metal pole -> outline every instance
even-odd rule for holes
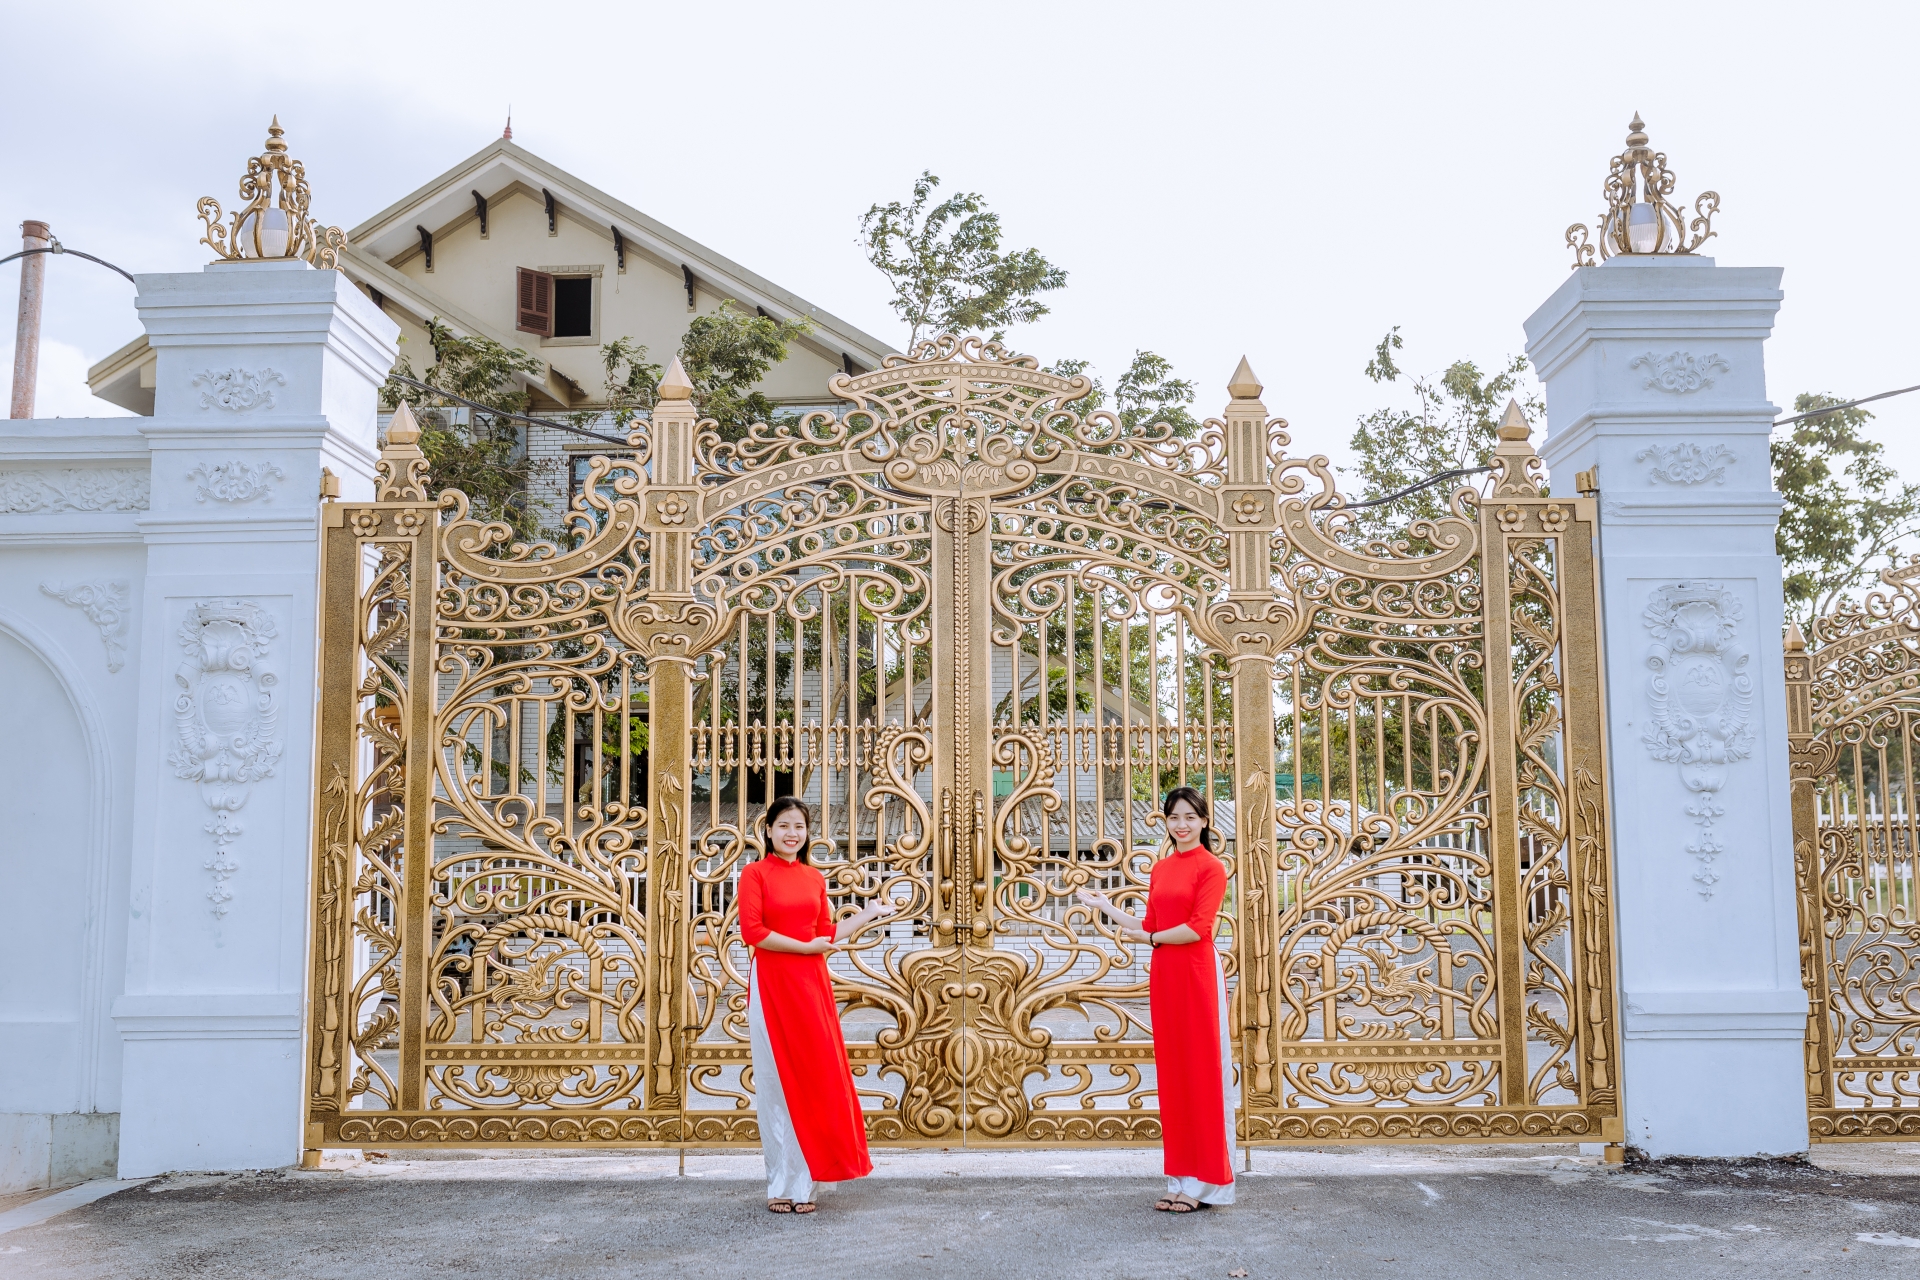
[[[11,419],[32,419],[34,413],[46,253],[31,253],[21,260],[20,294],[10,413]],[[29,220],[22,223],[23,250],[47,248],[51,240],[49,225],[45,221]]]

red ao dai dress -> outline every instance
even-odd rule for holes
[[[1228,1024],[1224,982],[1213,940],[1216,918],[1224,898],[1227,874],[1221,861],[1203,846],[1159,859],[1151,869],[1144,929],[1150,934],[1186,923],[1201,939],[1189,944],[1162,943],[1151,952],[1150,1004],[1168,1194],[1183,1194],[1208,1205],[1232,1204],[1234,1197],[1232,1165],[1234,1094],[1226,1029]]]
[[[747,865],[739,880],[739,919],[743,940],[753,951],[749,985],[748,1017],[758,1119],[769,1181],[767,1198],[811,1202],[814,1182],[835,1182],[862,1177],[872,1171],[859,1101],[854,1088],[825,956],[763,950],[759,946],[771,932],[801,942],[834,937],[835,929],[823,875],[810,865],[769,854]]]

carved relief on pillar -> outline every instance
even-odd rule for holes
[[[192,605],[177,635],[186,655],[174,677],[179,690],[174,703],[177,738],[167,757],[181,779],[199,784],[201,798],[214,815],[203,827],[214,839],[214,854],[204,865],[214,878],[208,897],[214,916],[223,918],[233,897],[229,880],[239,869],[230,848],[243,831],[234,815],[245,805],[254,782],[271,776],[282,749],[278,734],[277,677],[262,668],[269,642],[277,636],[274,617],[257,603],[240,600],[207,600]]]
[[[1635,454],[1636,462],[1653,461],[1648,473],[1651,480],[1682,486],[1691,486],[1710,482],[1717,485],[1724,483],[1727,468],[1737,461],[1736,455],[1722,444],[1704,446],[1690,442],[1680,442],[1670,445],[1650,446]]]
[[[1710,899],[1720,878],[1715,859],[1725,850],[1715,831],[1715,822],[1727,812],[1717,797],[1726,784],[1728,767],[1750,756],[1755,744],[1749,727],[1753,695],[1749,655],[1739,635],[1745,618],[1736,595],[1719,583],[1683,580],[1654,589],[1643,617],[1653,639],[1648,658],[1652,724],[1642,739],[1654,758],[1678,764],[1682,781],[1692,796],[1685,809],[1700,831],[1685,848],[1699,863],[1694,875],[1703,899]]]
[[[196,502],[203,503],[212,500],[229,504],[247,503],[257,498],[264,502],[271,502],[273,480],[286,478],[283,470],[272,461],[251,462],[231,459],[221,462],[202,461],[186,473],[186,479],[196,482]]]
[[[238,367],[231,367],[224,370],[206,369],[192,378],[192,385],[205,387],[200,396],[200,407],[238,413],[256,409],[273,409],[275,405],[274,385],[286,386],[284,376],[272,369],[249,370]]]
[[[1714,372],[1728,372],[1731,366],[1715,352],[1697,360],[1690,352],[1676,350],[1663,355],[1650,350],[1630,361],[1629,368],[1644,368],[1649,372],[1644,383],[1645,389],[1662,391],[1677,395],[1687,395],[1712,386]]]

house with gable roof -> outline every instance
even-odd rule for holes
[[[690,321],[732,299],[737,308],[782,319],[805,318],[813,328],[757,388],[778,404],[797,407],[830,405],[828,378],[876,368],[893,347],[515,144],[510,126],[499,139],[351,229],[339,268],[401,326],[404,352],[418,369],[432,362],[426,324],[434,318],[462,335],[486,337],[537,357],[544,372],[526,380],[534,415],[593,410],[605,402],[600,346],[623,336],[641,344],[661,364],[678,348]],[[93,394],[140,414],[154,413],[154,354],[143,335],[90,368],[87,381]],[[532,425],[525,440],[530,454],[545,461],[536,497],[563,507],[587,456],[608,447],[602,442]]]

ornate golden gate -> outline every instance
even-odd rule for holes
[[[596,458],[560,542],[509,546],[506,529],[471,520],[461,494],[429,498],[412,420],[397,415],[379,464],[377,501],[327,505],[307,1144],[724,1144],[756,1141],[734,884],[771,796],[801,794],[818,815],[812,856],[845,911],[883,895],[898,912],[831,963],[872,1138],[883,1143],[1118,1144],[1157,1138],[1144,948],[1123,943],[1073,899],[1083,885],[1138,904],[1159,839],[1156,797],[1183,782],[1213,794],[1233,876],[1220,942],[1230,982],[1245,1139],[1617,1139],[1616,1037],[1590,499],[1542,498],[1523,420],[1503,428],[1492,498],[1456,492],[1448,517],[1370,537],[1320,459],[1292,459],[1243,362],[1225,415],[1189,438],[1075,409],[1091,388],[977,340],[946,337],[831,388],[852,407],[726,439],[697,416],[673,372],[630,457]]]
[[[1883,592],[1815,620],[1811,646],[1797,626],[1790,628],[1785,653],[1796,874],[1799,889],[1802,974],[1810,999],[1806,1054],[1810,1133],[1814,1140],[1909,1140],[1920,1133],[1920,904],[1916,904],[1915,849],[1920,840],[1920,598],[1914,593],[1920,562],[1881,573]]]

